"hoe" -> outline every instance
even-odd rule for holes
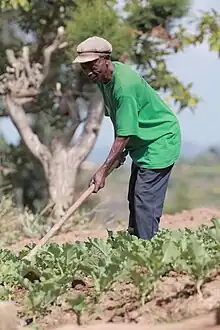
[[[32,250],[23,259],[29,260],[29,262],[32,258],[32,257],[36,255],[40,248],[46,244],[56,233],[63,225],[69,218],[92,193],[93,193],[94,189],[94,184],[84,191],[84,192],[79,198],[67,211],[61,218],[48,232],[45,236],[40,239],[40,240]],[[109,172],[108,175],[116,168],[117,168],[120,162],[117,160],[112,167]]]

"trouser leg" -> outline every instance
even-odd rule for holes
[[[132,163],[131,168],[131,173],[129,183],[128,193],[129,217],[129,221],[128,230],[129,232],[134,234],[137,235],[135,220],[135,208],[134,199],[134,195],[136,180],[137,179],[138,167],[134,164],[136,163]]]
[[[135,233],[139,238],[149,240],[156,234],[159,228],[160,218],[162,214],[168,183],[171,172],[173,165],[167,168],[161,169],[152,170],[154,169],[148,169],[138,168],[133,193],[133,207],[132,211],[136,220],[132,222],[135,224]]]

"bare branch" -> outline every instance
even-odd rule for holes
[[[80,165],[88,156],[94,144],[99,133],[100,128],[102,121],[104,113],[103,110],[103,101],[100,94],[99,90],[97,90],[91,100],[90,105],[88,111],[88,116],[85,123],[84,128],[82,133],[76,142],[71,151],[72,153],[72,157],[74,157],[75,161],[75,162],[79,162]]]
[[[11,99],[16,103],[20,105],[33,101],[40,92],[40,88],[43,82],[48,74],[50,66],[51,57],[53,52],[66,46],[68,44],[63,41],[64,33],[64,28],[61,26],[58,30],[57,35],[53,43],[44,50],[44,64],[36,63],[30,64],[29,49],[26,45],[22,50],[22,54],[20,57],[16,57],[13,50],[9,49],[6,52],[6,54],[9,66],[6,67],[6,72],[0,76],[0,95],[10,95]]]
[[[6,105],[7,109],[7,110],[14,124],[25,143],[26,145],[35,157],[40,160],[46,170],[48,170],[48,164],[51,157],[50,151],[49,150],[45,145],[41,143],[37,135],[33,133],[24,110],[23,107],[14,102],[8,95],[4,98],[5,107]]]
[[[50,201],[41,211],[39,214],[41,216],[45,215],[47,212],[49,210],[54,207],[54,202]]]
[[[6,190],[14,188],[13,187],[13,185],[11,184],[3,186],[0,187],[0,191],[3,192]]]
[[[14,50],[8,49],[6,51],[7,58],[9,63],[13,68],[13,66],[17,61],[13,51]]]
[[[62,116],[67,116],[71,121],[70,126],[66,126],[55,138],[56,140],[59,139],[59,142],[63,144],[61,145],[67,146],[71,141],[76,131],[80,124],[86,120],[86,118],[81,118],[80,113],[80,109],[79,105],[77,101],[77,96],[78,98],[79,94],[74,92],[69,88],[62,92],[61,87],[62,86],[58,83],[57,82],[56,95],[60,100],[59,109],[59,114]]]
[[[27,78],[28,78],[31,84],[34,84],[34,80],[32,74],[31,65],[30,65],[29,48],[27,47],[23,47],[23,52],[24,66],[27,74]]]
[[[50,67],[51,57],[54,52],[59,49],[61,49],[67,46],[67,42],[65,42],[63,41],[64,33],[64,29],[63,27],[59,27],[58,30],[57,35],[53,43],[44,50],[44,59],[43,70],[44,80],[48,74]]]
[[[24,110],[26,114],[35,114],[41,111],[42,109],[39,107],[34,106],[26,108],[24,105],[23,108],[24,106],[23,110]],[[3,117],[8,117],[9,115],[9,114],[6,109],[3,109],[0,113],[0,118]],[[22,103],[22,100],[21,101]]]

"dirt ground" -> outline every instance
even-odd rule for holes
[[[194,286],[187,277],[180,274],[169,274],[162,278],[154,294],[146,303],[144,307],[141,307],[134,298],[134,293],[128,284],[123,284],[116,287],[105,296],[100,308],[99,312],[91,317],[85,316],[81,328],[87,330],[126,330],[145,330],[182,330],[187,328],[189,330],[199,329],[203,330],[207,329],[212,330],[219,328],[220,330],[220,325],[216,326],[215,316],[213,311],[220,306],[220,271],[213,273],[209,282],[204,285],[202,292],[204,298],[198,297],[194,290]],[[220,210],[212,210],[204,208],[185,211],[180,214],[170,215],[164,215],[161,220],[161,227],[168,228],[196,228],[202,224],[206,224],[211,225],[211,218],[220,218]],[[64,330],[79,329],[76,325],[76,315],[66,305],[62,303],[52,307],[50,311],[40,321],[40,329],[45,330]],[[72,232],[59,234],[50,240],[58,243],[71,242],[78,240],[85,240],[89,237],[106,237],[108,232],[103,228],[99,228],[88,230],[76,230]],[[26,244],[36,240],[24,239],[11,247],[13,251],[19,250]],[[87,289],[81,284],[74,286],[72,294]]]
[[[185,211],[172,215],[163,215],[161,219],[161,228],[183,228],[185,227],[194,229],[203,224],[211,225],[211,218],[220,218],[220,210],[216,209],[200,208],[195,210]],[[101,225],[97,225],[96,229],[92,228],[87,230],[75,229],[71,232],[63,233],[57,235],[51,239],[51,242],[64,243],[70,243],[76,241],[76,240],[83,241],[90,237],[104,238],[107,237],[107,229],[114,230],[125,230],[126,228],[121,226],[121,225],[116,228],[105,228]],[[36,239],[25,238],[21,238],[16,244],[10,247],[14,251],[22,249],[23,246],[32,242],[36,242]]]
[[[216,311],[202,316],[192,318],[181,322],[170,324],[164,324],[153,326],[142,325],[126,324],[100,324],[92,325],[84,327],[80,327],[69,325],[59,328],[53,330],[77,330],[81,329],[90,330],[187,330],[199,330],[197,329],[204,330],[216,330],[220,328],[220,324],[219,326],[218,321],[219,314],[218,316]]]
[[[170,324],[164,324],[153,326],[142,325],[128,324],[98,324],[86,326],[76,326],[71,324],[60,327],[52,330],[77,330],[81,329],[88,330],[186,330],[184,329],[193,330],[198,330],[196,329],[205,330],[216,330],[220,327],[219,323],[220,313],[219,309],[208,314],[204,314],[203,316],[196,317],[176,323]],[[16,316],[16,311],[15,306],[8,302],[4,307],[1,303],[0,312],[0,330],[24,330],[25,328],[17,326],[19,324],[18,320]]]

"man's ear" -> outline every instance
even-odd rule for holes
[[[108,55],[107,54],[104,58],[105,62],[107,67],[109,67],[110,61],[110,56]]]

